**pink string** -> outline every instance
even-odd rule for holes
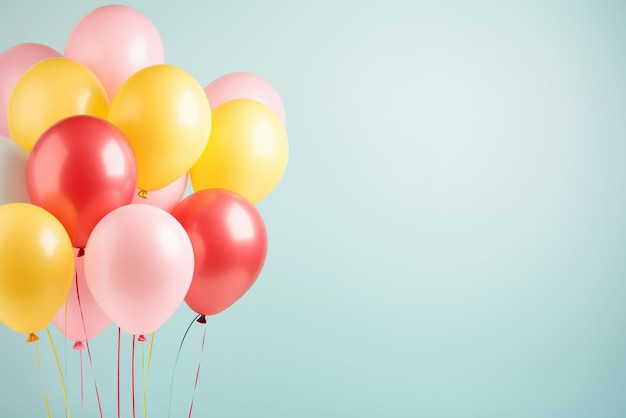
[[[84,377],[83,368],[83,357],[82,353],[85,347],[84,346],[81,341],[76,341],[71,349],[79,351],[80,373],[80,389],[81,407],[84,412],[84,382],[83,375]]]
[[[75,277],[76,281],[77,299],[79,306],[79,310],[81,315],[81,319],[83,326],[83,330],[86,338],[87,334],[86,329],[82,307],[80,300],[80,296],[78,284],[78,277],[77,272]],[[99,410],[100,418],[103,418],[103,414],[99,392],[96,380],[94,374],[94,385],[98,406]],[[85,344],[87,348],[87,351],[91,369],[94,370],[93,363],[89,343],[87,337],[85,340]]]
[[[83,370],[83,359],[82,350],[79,350],[80,362],[80,383],[81,389],[80,387],[81,401],[81,407],[84,411],[84,391]]]
[[[101,403],[98,387],[94,375],[94,384],[97,401],[98,406],[99,410],[100,418],[103,418],[103,415]],[[91,369],[93,370],[93,364],[90,350],[88,341],[86,340],[87,351]]]
[[[132,417],[134,418],[136,417],[135,410],[135,337],[133,334],[132,347],[131,372],[131,376],[132,396]]]
[[[200,357],[197,368],[192,397],[191,403],[189,411],[188,418],[191,418],[194,402],[195,394],[199,377],[200,369],[201,368],[202,354],[204,349],[205,343],[206,331],[206,327],[205,325],[204,329],[201,348]]]
[[[121,418],[121,412],[120,391],[120,359],[121,355],[120,351],[121,343],[121,328],[118,327],[118,340],[117,338],[118,346],[118,354],[117,375],[117,408],[118,418]]]

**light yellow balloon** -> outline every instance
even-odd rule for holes
[[[199,160],[190,171],[192,186],[195,191],[212,188],[228,189],[241,195],[254,204],[258,203],[274,189],[284,173],[288,158],[288,141],[285,129],[277,115],[268,107],[257,101],[246,99],[238,99],[223,103],[213,110],[213,126],[208,144]]]
[[[73,251],[70,238],[60,222],[52,214],[37,206],[26,203],[11,203],[0,206],[0,315],[4,324],[16,332],[29,334],[43,329],[52,319],[66,300],[75,273]]]
[[[105,89],[95,75],[85,66],[69,59],[60,57],[48,59],[40,62],[29,69],[18,81],[10,97],[7,112],[7,119],[11,137],[29,153],[35,143],[44,132],[55,123],[68,117],[83,114],[107,118],[109,102]]]
[[[207,143],[211,128],[211,109],[203,88],[189,73],[173,65],[159,64],[140,70],[124,82],[115,95],[112,101],[108,119],[125,133],[132,146],[137,160],[138,172],[137,188],[144,190],[158,190],[170,184],[186,173],[199,158]]]

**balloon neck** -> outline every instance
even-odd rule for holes
[[[206,319],[205,315],[200,315],[200,316],[197,320],[197,322],[202,324],[206,324]]]
[[[73,346],[72,349],[75,350],[83,350],[85,349],[85,345],[80,341],[76,341]]]
[[[83,248],[79,248],[77,255],[77,257],[81,257],[85,255],[85,249]]]
[[[147,199],[149,198],[148,192],[145,190],[141,189],[140,191],[139,189],[138,195],[140,198]]]
[[[33,333],[30,333],[26,340],[27,343],[35,342],[39,340],[39,337]]]
[[[139,335],[137,339],[138,342],[145,342],[147,341],[146,337],[142,334],[143,335]]]

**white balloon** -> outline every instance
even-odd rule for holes
[[[7,137],[0,136],[0,205],[17,202],[31,203],[28,194],[26,184],[26,165],[28,157],[27,153],[19,144]]]

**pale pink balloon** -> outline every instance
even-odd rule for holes
[[[171,212],[177,204],[181,201],[186,189],[188,181],[188,173],[185,173],[183,176],[161,189],[148,192],[148,198],[142,198],[138,196],[139,188],[136,192],[131,203],[136,204],[146,204],[158,207],[168,212]]]
[[[102,332],[111,322],[109,318],[96,303],[88,287],[84,273],[84,257],[76,257],[76,249],[75,254],[76,275],[66,301],[54,318],[53,323],[58,330],[69,339],[77,342],[90,341]]]
[[[22,43],[9,48],[0,55],[0,135],[10,136],[7,119],[7,111],[9,100],[14,88],[18,81],[27,70],[34,65],[48,58],[61,57],[60,53],[50,47],[37,43]]]
[[[131,204],[115,209],[104,217],[92,231],[85,249],[85,277],[96,302],[115,324],[130,334],[141,335],[154,332],[172,315],[182,302],[190,286],[194,269],[194,256],[191,241],[182,226],[172,215],[155,206]]]
[[[26,151],[15,141],[9,138],[0,135],[0,205],[16,202],[20,202],[31,203],[27,190],[26,175],[26,170],[28,155]]]
[[[119,87],[129,76],[146,67],[164,62],[164,51],[161,38],[157,30],[148,18],[136,10],[127,6],[119,5],[108,5],[96,9],[84,16],[73,29],[66,44],[65,56],[81,63],[88,67],[101,81],[110,99],[112,99]]]
[[[205,87],[205,91],[212,109],[225,102],[236,99],[251,99],[262,103],[271,108],[281,121],[284,127],[286,121],[284,105],[280,96],[274,87],[265,79],[255,74],[246,72],[236,72],[224,75],[218,78]]]

